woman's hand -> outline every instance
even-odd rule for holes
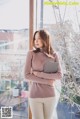
[[[32,71],[32,72],[36,77],[37,75],[37,71]]]
[[[37,71],[33,71],[31,68],[31,74],[35,74],[33,75],[37,76]]]
[[[49,79],[48,85],[53,86],[55,79],[53,80],[54,79]]]

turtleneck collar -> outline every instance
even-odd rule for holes
[[[36,49],[32,51],[36,52],[34,53],[43,52],[43,48],[36,48]]]

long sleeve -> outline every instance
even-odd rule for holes
[[[36,76],[33,74],[31,74],[31,69],[32,65],[31,67],[32,63],[32,51],[29,51],[27,54],[25,66],[24,72],[25,78],[27,81],[30,81],[43,84],[48,84],[49,82],[49,80],[42,78],[40,78]]]
[[[60,63],[58,54],[56,52],[56,58],[55,56],[57,63],[58,61],[58,71],[55,73],[47,73],[41,72],[37,72],[37,76],[41,78],[52,79],[54,80],[55,78],[55,80],[60,79],[63,77],[62,69],[61,68],[61,64]]]

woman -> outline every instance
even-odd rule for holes
[[[35,49],[33,50],[28,51],[25,67],[25,77],[27,81],[32,82],[31,85],[30,89],[29,102],[32,114],[32,119],[53,119],[53,113],[55,105],[56,99],[54,88],[54,84],[55,80],[60,80],[62,77],[62,73],[61,66],[59,60],[58,54],[52,49],[50,41],[50,37],[49,33],[45,30],[39,30],[34,33],[33,40],[33,45]],[[43,66],[45,61],[49,59],[53,59],[51,60],[59,62],[58,63],[58,71],[55,73],[44,73],[43,70]]]

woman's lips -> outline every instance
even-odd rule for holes
[[[35,44],[38,45],[40,44]]]

